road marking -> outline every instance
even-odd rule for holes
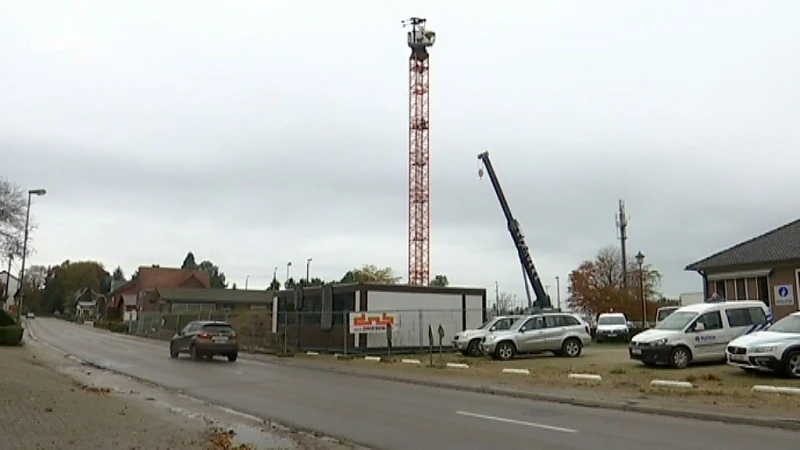
[[[522,421],[518,420],[499,417],[480,414],[461,411],[456,411],[456,414],[464,416],[488,420],[519,425],[566,433],[577,433],[579,430],[553,426],[531,422]]]

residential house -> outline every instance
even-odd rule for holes
[[[800,294],[800,219],[792,222],[740,243],[686,266],[685,270],[696,271],[702,276],[704,299],[715,295],[730,300],[760,300],[770,307],[776,320],[798,310],[798,298]]]
[[[85,318],[94,318],[96,314],[98,299],[104,299],[103,295],[98,293],[91,289],[87,288],[82,288],[75,292],[72,299],[67,303],[66,307],[67,311],[74,311],[76,315]]]
[[[0,284],[2,284],[2,289],[0,292],[0,308],[10,312],[14,312],[16,303],[15,299],[20,287],[20,283],[18,278],[13,276],[7,271],[0,271]]]
[[[153,294],[156,289],[163,288],[209,289],[211,285],[208,273],[204,271],[153,266],[149,267],[144,266],[139,268],[139,272],[137,277],[129,281],[121,283],[117,282],[113,285],[107,300],[107,317],[111,319],[135,320],[139,312],[158,311],[159,307]]]
[[[154,291],[152,299],[157,304],[160,311],[168,312],[230,311],[235,312],[253,310],[271,311],[274,294],[272,291],[256,290],[169,288],[159,288]]]

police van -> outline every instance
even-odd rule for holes
[[[684,368],[694,362],[726,361],[726,344],[740,336],[765,329],[772,323],[772,316],[768,307],[762,301],[724,301],[691,305],[679,308],[651,329],[634,336],[629,343],[629,355],[631,359],[638,360],[649,366],[664,364],[677,368]]]

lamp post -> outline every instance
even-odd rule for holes
[[[313,259],[310,257],[308,257],[306,263],[306,284],[308,285],[310,281],[310,265]]]
[[[21,265],[20,276],[20,290],[19,288],[20,295],[19,302],[17,305],[17,319],[21,318],[21,312],[24,299],[24,281],[28,239],[29,235],[29,229],[30,213],[32,198],[33,195],[42,196],[46,194],[46,189],[33,189],[28,191],[28,197],[26,211],[26,216],[23,241],[23,245]]]
[[[245,284],[245,290],[249,289],[248,288],[249,278],[251,276],[247,275],[246,277]]]
[[[639,268],[640,294],[642,310],[642,324],[643,328],[647,328],[647,323],[646,302],[644,288],[644,284],[643,265],[645,257],[640,250],[635,256],[635,258]]]
[[[557,308],[559,312],[561,309],[561,305],[560,286],[560,277],[556,275],[555,279],[557,284]]]
[[[288,282],[290,275],[290,267],[292,266],[292,262],[290,260],[286,265],[286,277],[285,282]]]

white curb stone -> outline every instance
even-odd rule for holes
[[[800,388],[788,387],[781,386],[761,385],[754,385],[751,390],[755,392],[772,393],[784,394],[795,395],[800,395]]]
[[[377,362],[381,361],[381,358],[376,356],[366,356],[363,358],[367,361],[373,361]]]
[[[445,365],[449,368],[456,368],[467,369],[470,367],[466,364],[458,363],[448,363]]]
[[[530,371],[527,369],[503,368],[505,369],[502,369],[502,373],[519,374],[530,375]]]
[[[660,380],[652,380],[649,387],[654,387],[675,388],[690,389],[695,387],[692,383],[684,381]]]
[[[581,380],[582,381],[593,381],[598,382],[602,381],[602,376],[594,374],[588,374],[572,373],[568,375],[569,379]]]
[[[407,364],[421,364],[421,361],[417,359],[402,359],[401,362]]]

